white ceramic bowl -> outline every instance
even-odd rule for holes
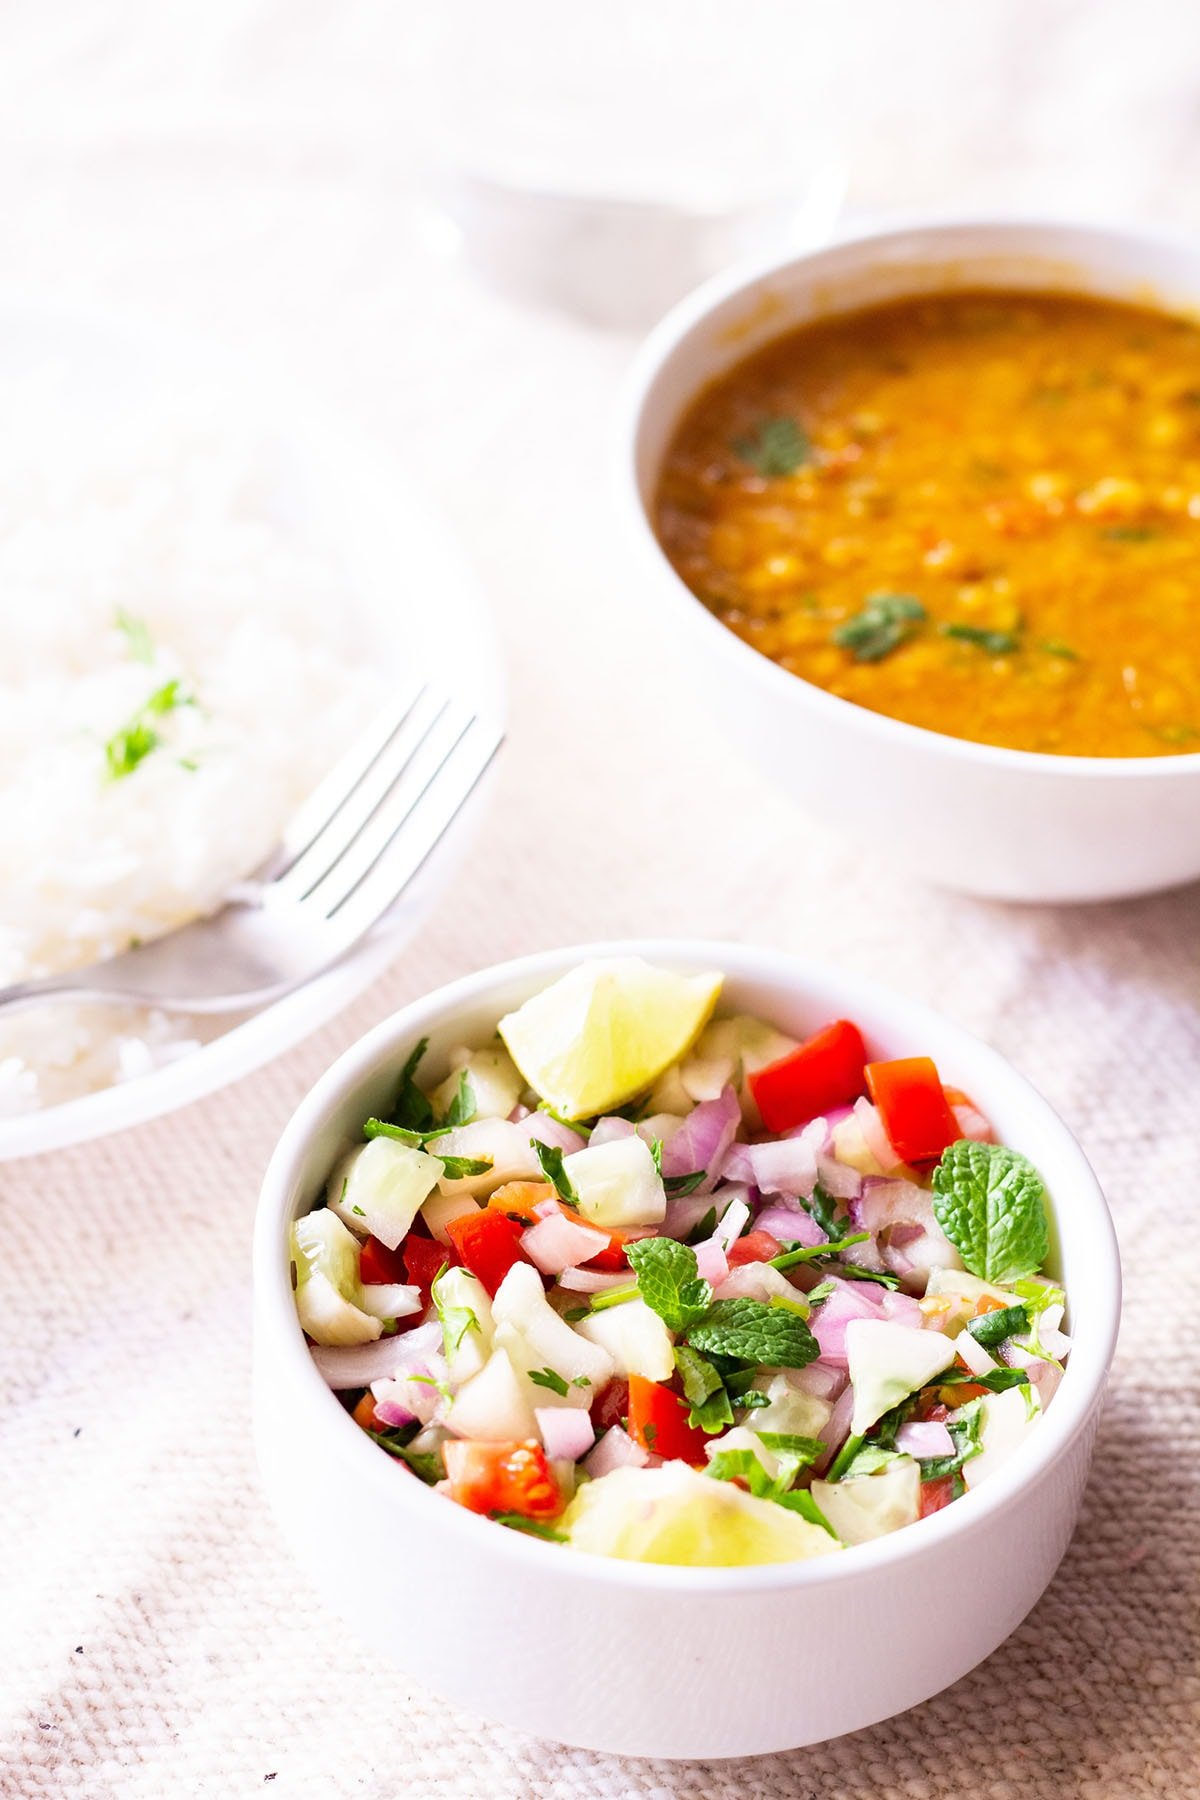
[[[247,424],[261,437],[272,506],[286,517],[296,513],[346,568],[346,628],[361,634],[377,664],[403,683],[414,671],[453,664],[458,694],[470,694],[480,716],[499,723],[505,709],[502,665],[487,601],[457,542],[404,468],[381,446],[359,438],[306,402],[297,407],[293,379],[277,389],[258,367],[249,370],[205,341],[164,330],[155,323],[0,295],[0,384],[44,363],[62,369],[75,404],[104,418],[152,394],[222,393],[234,428]],[[144,1122],[218,1089],[294,1046],[374,982],[424,920],[468,843],[489,783],[485,780],[377,931],[332,969],[279,1001],[249,1016],[191,1021],[202,1047],[135,1078],[36,1112],[0,1119],[0,1161],[59,1148]]]
[[[266,1176],[255,1231],[255,1428],[262,1480],[291,1547],[322,1593],[371,1644],[395,1657],[414,1678],[462,1706],[525,1731],[611,1752],[672,1757],[725,1757],[776,1751],[847,1733],[910,1707],[956,1680],[997,1647],[1035,1604],[1065,1552],[1078,1512],[1120,1309],[1120,1268],[1108,1209],[1082,1151],[1046,1102],[992,1049],[915,1002],[775,953],[720,943],[651,941],[560,949],[470,976],[401,1011],[338,1059],[288,1124]],[[497,1018],[588,955],[638,954],[665,966],[726,970],[725,1005],[765,1016],[799,1036],[840,1015],[856,1019],[876,1054],[926,1053],[987,1112],[1000,1138],[1034,1159],[1052,1192],[1058,1234],[1054,1265],[1068,1286],[1074,1346],[1062,1384],[1027,1448],[978,1490],[894,1536],[811,1563],[728,1570],[644,1566],[600,1558],[511,1533],[430,1492],[392,1462],[353,1424],[316,1372],[297,1321],[289,1279],[288,1226],[320,1193],[337,1152],[392,1095],[397,1069],[415,1041],[428,1034],[432,1059],[455,1043],[491,1034]]]
[[[872,712],[806,683],[748,646],[713,616],[676,575],[654,536],[651,513],[662,459],[683,412],[704,386],[765,343],[811,319],[909,295],[975,287],[1058,290],[1150,304],[1189,314],[1200,309],[1200,246],[1121,230],[1043,223],[928,223],[875,232],[708,284],[672,311],[645,343],[634,365],[621,440],[619,478],[624,510],[632,517],[634,549],[675,654],[693,666],[714,713],[764,769],[812,813],[852,831],[877,860],[905,865],[937,882],[975,894],[1024,901],[1100,900],[1151,891],[1200,877],[1200,754],[1108,759],[1034,754],[954,739]]]

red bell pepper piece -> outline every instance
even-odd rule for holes
[[[950,1475],[924,1482],[920,1485],[919,1496],[919,1517],[923,1518],[949,1505],[953,1497],[953,1479]]]
[[[703,1463],[706,1433],[688,1424],[688,1405],[668,1387],[634,1374],[629,1377],[628,1427],[630,1436],[645,1449],[667,1459],[678,1459],[694,1464]]]
[[[860,1030],[849,1021],[839,1019],[782,1058],[749,1076],[749,1087],[767,1129],[775,1133],[786,1131],[840,1105],[850,1103],[865,1092],[865,1049]]]
[[[934,1062],[925,1056],[870,1063],[865,1069],[868,1091],[880,1114],[883,1129],[898,1156],[908,1164],[920,1164],[936,1160],[947,1147],[962,1135],[943,1088]]]
[[[502,1213],[485,1209],[446,1222],[445,1227],[462,1265],[478,1278],[493,1297],[504,1278],[515,1263],[528,1260],[520,1245],[522,1226]]]
[[[454,1266],[459,1260],[453,1247],[445,1246],[429,1237],[410,1232],[403,1244],[401,1253],[407,1282],[418,1286],[427,1297],[432,1283],[444,1265]]]
[[[622,1424],[627,1419],[629,1408],[629,1382],[622,1377],[615,1377],[606,1383],[593,1400],[590,1411],[593,1426],[598,1436],[613,1426]]]
[[[782,1244],[770,1233],[758,1228],[734,1241],[727,1253],[727,1260],[731,1269],[753,1262],[766,1262],[781,1254]]]
[[[563,1497],[540,1445],[533,1439],[526,1441],[447,1440],[443,1449],[451,1498],[478,1514],[515,1513],[531,1519],[551,1519],[563,1510]]]
[[[362,1246],[360,1256],[360,1278],[363,1283],[372,1285],[393,1284],[409,1284],[413,1279],[408,1272],[402,1249],[391,1250],[378,1239],[370,1236]]]

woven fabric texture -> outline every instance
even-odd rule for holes
[[[427,254],[389,152],[399,28],[380,22],[393,10],[312,0],[200,6],[188,28],[137,0],[104,11],[67,1],[6,15],[0,275],[52,296],[140,306],[292,371],[362,428],[412,447],[495,600],[510,671],[511,735],[475,848],[420,937],[355,1008],[236,1088],[121,1137],[0,1169],[0,1794],[7,1800],[228,1800],[263,1793],[295,1800],[553,1800],[742,1800],[1185,1800],[1200,1793],[1200,1254],[1190,1220],[1200,1188],[1200,888],[1104,908],[1006,908],[941,894],[887,867],[848,817],[841,838],[817,829],[762,784],[693,695],[674,646],[657,639],[606,497],[611,399],[630,346],[483,294],[458,266]],[[1055,1583],[1016,1635],[958,1686],[903,1717],[824,1747],[741,1764],[638,1763],[537,1743],[458,1714],[358,1646],[287,1558],[258,1490],[249,1434],[249,1242],[258,1181],[283,1122],[313,1080],[357,1034],[409,998],[469,969],[548,945],[649,932],[726,937],[825,958],[937,1004],[1016,1061],[1077,1132],[1111,1200],[1127,1280],[1123,1330],[1080,1528]],[[1194,207],[1191,110],[1146,179]],[[1020,5],[1012,67],[1027,70],[1033,8]],[[957,197],[972,198],[970,161],[957,170]],[[868,199],[907,201],[881,178]]]

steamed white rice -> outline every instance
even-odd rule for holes
[[[206,419],[125,421],[117,439],[66,427],[41,395],[26,393],[16,415],[8,395],[0,452],[0,985],[85,964],[209,910],[270,852],[291,812],[353,735],[378,690],[348,613],[346,581],[335,563],[273,511],[264,448]],[[61,1004],[0,1018],[0,1117],[52,1104],[137,1074],[196,1045],[196,1028],[186,1020]],[[162,743],[119,779],[109,771],[105,746],[163,684],[176,677],[195,700],[152,719]],[[154,661],[140,661],[118,614],[145,623]]]

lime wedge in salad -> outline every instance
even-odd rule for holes
[[[691,1566],[728,1567],[806,1559],[836,1551],[839,1542],[819,1526],[775,1502],[754,1497],[738,1487],[697,1472],[682,1462],[668,1462],[657,1468],[621,1468],[583,1486],[558,1524],[573,1548],[630,1561]]]
[[[561,1115],[576,1120],[617,1108],[650,1086],[666,1068],[686,1053],[713,1012],[723,980],[718,973],[687,975],[656,968],[637,958],[614,958],[583,963],[500,1021],[499,1032],[526,1082]]]

